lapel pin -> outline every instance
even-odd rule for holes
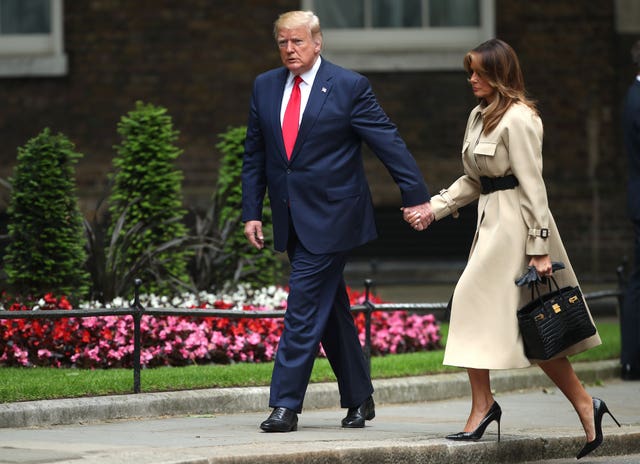
[[[326,87],[322,87],[321,91],[324,93],[328,92],[327,91],[327,88]]]

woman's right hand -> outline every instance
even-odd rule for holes
[[[552,263],[550,258],[548,254],[544,255],[538,255],[532,256],[529,262],[529,266],[534,266],[537,272],[540,277],[548,277],[552,275]]]

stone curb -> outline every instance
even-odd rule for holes
[[[286,462],[294,462],[300,464],[335,464],[339,463],[352,464],[385,463],[439,464],[518,463],[529,462],[534,455],[537,462],[572,457],[584,443],[584,435],[548,438],[535,438],[525,437],[506,440],[458,443],[454,444],[440,440],[434,440],[423,442],[401,442],[390,445],[380,445],[365,443],[361,447],[324,450],[315,451],[311,450],[264,454],[264,455],[210,457],[205,462],[209,464],[276,464]],[[640,453],[640,430],[630,433],[608,434],[604,443],[597,451],[597,456],[620,456]],[[172,464],[203,464],[202,457],[177,461]]]
[[[0,428],[11,428],[92,423],[105,421],[191,415],[268,411],[269,387],[248,387],[133,394],[84,398],[35,401],[0,404]],[[449,374],[440,374],[414,377],[374,380],[375,398],[379,404],[390,404],[446,400],[470,395],[466,373],[457,372]],[[550,382],[538,367],[523,369],[492,372],[492,385],[496,393],[551,386]],[[337,387],[335,383],[310,384],[305,400],[305,409],[339,408]],[[574,368],[583,382],[592,383],[615,377],[619,371],[619,361],[613,360],[587,363],[575,363]]]

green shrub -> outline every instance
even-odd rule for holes
[[[109,210],[111,221],[105,238],[113,244],[121,233],[129,234],[119,249],[121,258],[114,272],[127,272],[144,262],[137,277],[143,280],[145,290],[151,292],[174,292],[179,285],[188,281],[187,265],[190,253],[186,248],[175,247],[176,243],[184,239],[188,233],[184,221],[185,211],[182,206],[181,182],[183,177],[181,172],[175,168],[174,163],[182,151],[173,144],[179,136],[165,108],[137,102],[134,110],[122,117],[118,125],[118,131],[123,141],[115,147],[117,154],[113,161],[115,172],[112,177],[113,185],[109,200]],[[119,290],[126,293],[130,288]]]
[[[0,288],[8,288],[7,278],[3,263],[6,250],[10,240],[8,233],[8,214],[6,208],[0,212]],[[12,189],[10,182],[6,179],[0,178],[0,204],[5,205],[9,205],[10,193]]]
[[[9,179],[11,186],[10,204],[7,211],[9,216],[8,233],[10,241],[4,259],[5,270],[8,282],[17,292],[35,295],[51,292],[81,297],[88,292],[88,274],[85,269],[86,254],[84,248],[83,217],[79,210],[75,187],[75,164],[82,155],[76,152],[73,143],[61,134],[53,135],[47,127],[39,135],[28,141],[24,147],[18,148],[17,162],[13,177]]]
[[[224,258],[222,262],[224,277],[217,279],[235,282],[241,281],[256,286],[271,285],[275,283],[280,283],[283,275],[283,262],[270,247],[266,247],[259,251],[252,247],[244,235],[244,229],[241,220],[242,199],[241,180],[242,162],[244,150],[244,141],[246,137],[246,127],[230,128],[219,136],[222,140],[215,146],[222,154],[215,198],[216,208],[218,212],[218,226],[220,230],[231,227],[232,231],[225,239],[223,245]],[[265,198],[262,223],[266,244],[273,243],[272,236],[272,218],[268,198]]]

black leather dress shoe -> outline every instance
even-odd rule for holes
[[[298,418],[296,413],[292,410],[282,407],[276,407],[272,412],[267,420],[263,421],[260,426],[261,429],[266,432],[285,432],[296,431],[297,429]]]
[[[361,428],[365,426],[365,420],[372,420],[375,416],[375,406],[372,397],[368,397],[362,404],[357,407],[349,408],[347,416],[342,421],[342,427],[349,428]]]

